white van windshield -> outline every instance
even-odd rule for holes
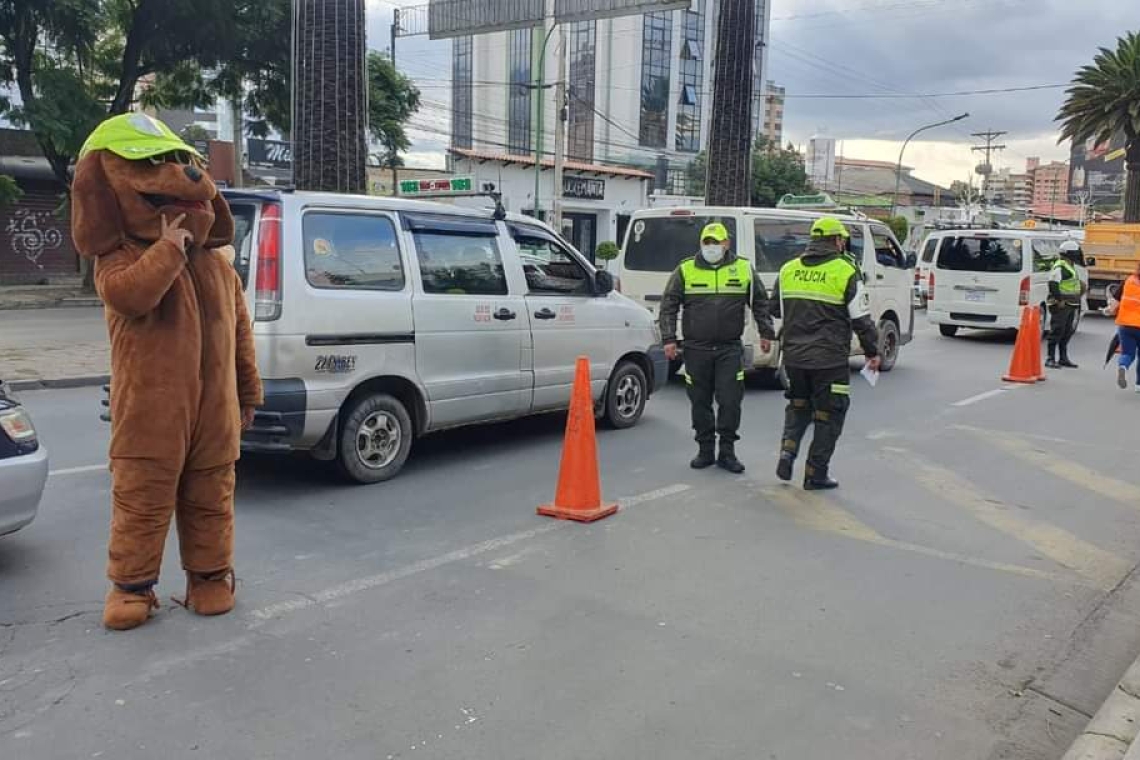
[[[735,220],[729,217],[686,215],[685,216],[647,217],[636,219],[631,224],[625,251],[624,266],[628,270],[659,272],[671,272],[685,259],[696,255],[700,247],[700,232],[705,225],[714,222],[719,222],[725,225],[733,242],[733,249],[740,253],[735,246],[737,238]]]
[[[942,270],[999,273],[1016,273],[1022,270],[1022,241],[1018,238],[987,238],[959,236],[945,238],[940,246],[937,263],[937,268]]]

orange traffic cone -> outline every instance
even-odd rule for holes
[[[601,501],[593,406],[590,384],[589,360],[582,355],[577,360],[575,377],[560,466],[559,477],[554,503],[538,507],[537,513],[541,515],[590,523],[617,512],[617,504],[602,505]]]
[[[1005,382],[1033,383],[1042,378],[1042,374],[1040,370],[1040,335],[1038,330],[1034,329],[1031,313],[1037,310],[1026,307],[1022,312],[1021,320],[1008,373],[1002,377]]]
[[[1041,309],[1026,306],[1026,310],[1029,314],[1031,324],[1030,331],[1032,337],[1033,359],[1032,369],[1036,374],[1036,380],[1041,381],[1046,380],[1046,375],[1044,371],[1043,360],[1041,348],[1043,338],[1041,320]]]

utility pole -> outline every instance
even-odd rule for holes
[[[756,53],[756,0],[722,0],[717,25],[714,62],[712,115],[709,129],[706,194],[706,204],[722,206],[749,206],[751,202],[752,101],[753,65]]]
[[[234,149],[234,182],[233,187],[238,188],[243,187],[243,157],[244,153],[243,146],[243,118],[240,97],[235,97],[231,102],[231,107],[233,127],[232,134]]]
[[[552,195],[552,227],[561,235],[562,211],[563,177],[565,154],[565,135],[568,112],[568,102],[566,82],[566,34],[560,29],[559,42],[556,48],[558,58],[557,79],[555,93],[555,101],[557,109],[555,131],[553,188]],[[587,257],[592,252],[586,252]]]
[[[989,176],[992,171],[991,154],[995,152],[1007,148],[1004,144],[998,145],[994,145],[994,140],[1009,133],[1006,131],[990,131],[971,133],[971,136],[984,140],[985,144],[980,146],[975,146],[970,149],[976,152],[984,152],[985,156],[984,162],[985,172],[979,172],[983,178],[981,192],[983,198],[987,197],[988,190]]]
[[[396,68],[396,41],[400,28],[401,13],[399,8],[393,9],[393,20],[390,31],[390,58],[394,71]],[[391,196],[395,197],[399,195],[398,167],[397,156],[394,147],[390,153],[389,158],[391,165]]]

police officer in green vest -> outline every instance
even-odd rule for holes
[[[811,240],[802,256],[783,265],[771,300],[773,313],[783,318],[781,333],[783,360],[789,384],[781,453],[776,476],[786,481],[791,479],[800,444],[809,426],[814,423],[814,434],[805,469],[804,488],[808,490],[835,489],[839,483],[829,476],[830,461],[842,431],[850,400],[849,356],[853,329],[872,369],[879,369],[878,334],[870,315],[869,300],[858,269],[844,256],[849,233],[840,220],[824,216],[811,225]]]
[[[1060,256],[1054,261],[1051,271],[1047,304],[1050,315],[1050,326],[1048,334],[1048,357],[1044,366],[1052,368],[1078,368],[1076,364],[1070,361],[1068,353],[1069,343],[1075,331],[1084,287],[1076,265],[1084,265],[1080,245],[1074,241],[1066,241],[1060,245]],[[1058,349],[1061,357],[1057,360]]]
[[[690,464],[694,469],[703,469],[715,464],[732,473],[741,473],[746,469],[736,456],[734,444],[738,439],[744,376],[742,336],[748,309],[756,321],[761,337],[771,340],[775,335],[768,309],[767,295],[750,262],[740,258],[732,251],[728,231],[722,223],[714,222],[703,227],[699,255],[683,261],[670,277],[661,301],[659,323],[667,356],[672,362],[678,355],[677,318],[681,312],[684,343],[684,367],[691,407],[692,422],[699,451]],[[719,456],[715,446],[719,435]],[[714,397],[718,408],[713,414]]]

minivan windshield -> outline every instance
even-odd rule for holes
[[[1020,238],[958,236],[945,238],[940,246],[937,261],[937,268],[943,270],[994,273],[1016,273],[1022,270],[1022,242]]]
[[[629,270],[659,272],[671,272],[685,259],[696,255],[700,248],[700,233],[704,226],[713,222],[720,222],[726,226],[735,252],[740,253],[736,246],[737,236],[735,220],[727,217],[713,216],[683,215],[685,216],[645,217],[634,220],[630,227],[625,250],[624,267]]]

